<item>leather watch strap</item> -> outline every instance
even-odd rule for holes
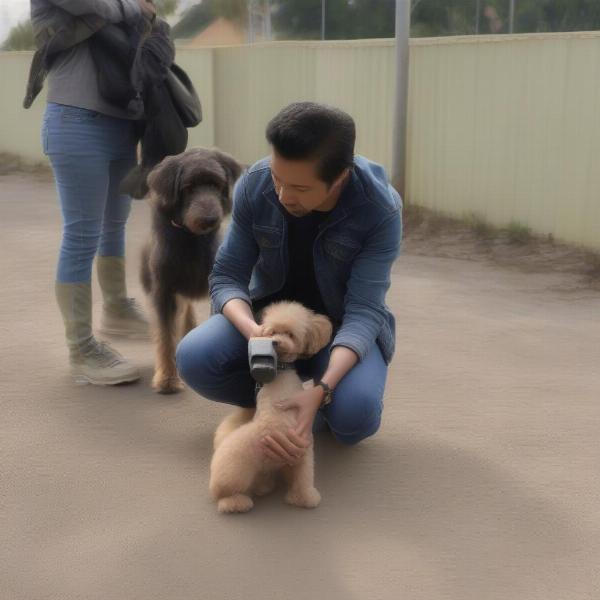
[[[332,395],[333,391],[329,385],[323,381],[319,380],[314,386],[321,386],[325,393],[325,395],[322,402],[321,407],[325,406],[331,403],[332,399]]]

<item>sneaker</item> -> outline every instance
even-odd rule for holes
[[[100,332],[107,335],[118,336],[141,339],[148,339],[150,336],[150,328],[149,323],[139,303],[133,298],[124,298],[117,304],[105,305],[103,312],[102,326]]]
[[[114,385],[138,380],[140,376],[138,369],[126,360],[105,342],[99,342],[92,338],[84,348],[71,352],[71,367],[72,373],[78,383],[101,385]]]

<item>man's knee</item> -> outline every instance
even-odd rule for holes
[[[234,366],[240,358],[245,356],[245,349],[243,337],[237,333],[224,317],[217,314],[195,329],[189,332],[178,344],[175,355],[177,368],[180,376],[187,384],[198,392],[210,397],[214,391],[222,388],[235,370]]]
[[[332,432],[338,441],[348,445],[353,445],[376,433],[380,426],[383,403],[381,396],[370,395],[355,396],[344,403],[340,402],[336,407],[335,399],[329,410],[327,420]]]
[[[188,338],[189,334],[181,339],[177,346],[175,355],[177,371],[182,379],[187,380],[188,378],[188,374],[194,370],[192,363],[194,355],[191,348],[191,344]]]
[[[184,381],[193,387],[197,386],[199,382],[205,381],[209,378],[211,369],[211,352],[207,349],[212,344],[207,344],[203,338],[194,334],[194,329],[184,337],[179,343],[176,349],[176,364],[179,375]]]

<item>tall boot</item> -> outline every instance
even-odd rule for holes
[[[100,331],[104,334],[134,338],[149,338],[150,332],[149,323],[140,306],[134,298],[127,298],[125,271],[125,257],[97,256],[96,261],[97,274],[104,300],[102,323]]]
[[[64,321],[66,339],[69,351],[72,374],[78,382],[102,385],[111,385],[135,381],[141,377],[137,368],[127,361],[107,344],[99,342],[93,337],[91,324],[92,316],[91,283],[64,283],[56,282],[55,287],[56,298]]]

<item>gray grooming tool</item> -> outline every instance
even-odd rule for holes
[[[262,384],[271,382],[275,379],[277,372],[277,357],[274,339],[267,337],[254,337],[249,340],[248,347],[248,354],[250,370],[251,375],[255,381]]]

